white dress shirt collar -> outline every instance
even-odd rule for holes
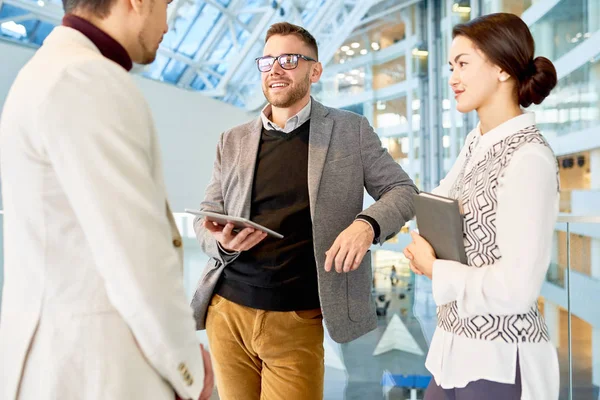
[[[522,114],[512,118],[496,127],[483,135],[482,136],[479,123],[476,129],[477,134],[481,136],[480,138],[481,144],[490,143],[495,143],[507,137],[535,124],[535,114],[532,112],[525,112]]]
[[[289,133],[296,129],[310,119],[311,110],[312,102],[312,97],[305,107],[301,110],[295,115],[287,120],[284,127],[280,127],[269,119],[272,114],[272,108],[271,104],[267,104],[261,112],[261,116],[263,127],[267,130],[275,130],[280,131],[285,133]]]

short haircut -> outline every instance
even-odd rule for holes
[[[266,43],[272,36],[279,35],[284,36],[293,35],[297,37],[302,41],[309,46],[309,47],[314,53],[315,59],[319,60],[318,59],[318,48],[317,43],[313,35],[311,34],[305,29],[303,27],[286,22],[280,22],[272,25],[267,32],[265,40]]]

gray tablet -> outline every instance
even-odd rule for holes
[[[253,228],[260,231],[267,233],[269,235],[279,239],[283,238],[284,236],[280,234],[261,225],[244,218],[230,216],[222,214],[205,211],[196,210],[190,209],[185,209],[185,212],[188,213],[204,217],[208,221],[215,222],[219,224],[224,226],[228,223],[232,223],[236,229],[243,229],[249,227]]]

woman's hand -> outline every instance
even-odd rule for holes
[[[425,239],[415,232],[413,231],[411,234],[413,242],[404,249],[404,254],[410,261],[410,268],[415,274],[424,275],[431,279],[433,270],[433,265],[437,258],[436,258],[435,253],[432,247]]]

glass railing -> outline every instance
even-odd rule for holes
[[[436,326],[436,308],[431,292],[431,283],[427,278],[417,277],[411,273],[402,250],[410,240],[408,233],[401,233],[381,247],[372,247],[373,277],[372,295],[378,312],[378,324],[375,330],[348,344],[336,344],[326,334],[325,347],[326,355],[325,400],[376,399],[421,399],[431,376],[424,366],[427,350]],[[597,307],[600,302],[600,217],[585,218],[562,215],[556,226],[553,257],[539,300],[540,308],[546,320],[552,341],[556,347],[560,365],[560,400],[597,400],[599,395],[600,377],[600,312]],[[192,218],[181,214],[179,222],[189,245],[186,250],[186,276],[194,279],[185,286],[194,289],[200,271],[187,271],[206,261],[204,256],[198,252],[191,223]],[[188,259],[195,257],[203,262],[193,262]]]
[[[548,326],[552,342],[556,346],[559,358],[561,391],[560,399],[598,399],[600,383],[600,312],[597,307],[600,302],[600,217],[578,217],[564,214],[560,216],[555,231],[552,259],[542,291],[540,299],[541,307]]]
[[[424,365],[429,343],[436,325],[436,309],[431,292],[431,285],[429,279],[413,276],[401,251],[410,240],[408,234],[401,233],[381,247],[372,247],[373,277],[372,296],[377,307],[378,323],[375,330],[348,344],[336,344],[326,333],[325,346],[325,400],[376,399],[423,399],[424,389],[431,378]],[[540,307],[548,325],[551,338],[557,349],[560,363],[561,400],[598,400],[600,384],[600,301],[600,217],[577,217],[562,215],[556,226],[552,259],[539,301]],[[175,217],[184,240],[184,285],[188,298],[192,296],[207,259],[197,244],[192,225],[193,217],[176,212]],[[198,332],[200,342],[208,344],[205,333]]]

